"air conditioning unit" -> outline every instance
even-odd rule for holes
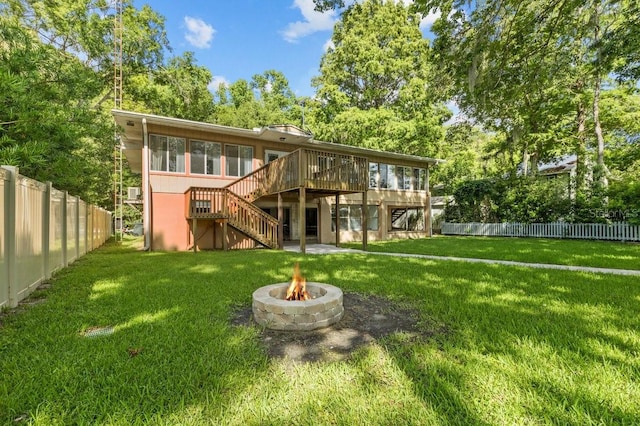
[[[139,200],[141,197],[141,188],[139,187],[128,187],[128,200]]]

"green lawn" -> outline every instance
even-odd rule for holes
[[[623,269],[640,270],[640,244],[601,241],[525,238],[475,237],[471,236],[435,236],[431,238],[412,240],[394,240],[369,242],[368,251],[419,254],[454,257],[506,260],[534,263],[541,263]],[[360,249],[362,243],[346,243],[342,246]]]
[[[0,317],[0,424],[223,424],[228,425],[299,424],[574,424],[640,424],[640,278],[515,267],[352,254],[314,256],[268,250],[188,253],[142,253],[111,244],[86,256],[58,274],[49,289],[36,291],[31,300],[40,302]],[[270,360],[260,346],[257,327],[233,327],[228,321],[237,305],[249,306],[253,290],[261,286],[288,280],[296,260],[309,280],[333,283],[345,291],[376,294],[413,304],[421,313],[421,321],[443,331],[423,340],[412,340],[398,334],[363,348],[347,361],[292,365],[280,360]],[[94,326],[114,326],[112,335],[88,338],[80,333]]]

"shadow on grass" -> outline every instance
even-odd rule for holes
[[[636,270],[640,268],[640,244],[605,241],[554,239],[501,237],[436,236],[438,237],[413,240],[374,241],[369,244],[369,251],[375,251],[419,254],[454,257],[474,258],[582,266]],[[353,248],[361,248],[356,244],[345,244]]]
[[[586,419],[607,423],[633,423],[640,418],[637,354],[640,350],[638,305],[640,282],[632,278],[497,266],[358,255],[307,256],[271,251],[188,253],[145,253],[108,246],[86,256],[57,277],[44,302],[10,319],[0,334],[0,366],[6,379],[0,389],[0,418],[9,423],[24,416],[36,423],[84,423],[187,422],[229,416],[230,405],[242,411],[227,423],[257,422],[282,402],[268,400],[269,389],[288,387],[291,381],[277,373],[258,342],[257,329],[230,327],[229,320],[235,306],[250,306],[252,292],[260,286],[289,280],[292,266],[298,260],[308,280],[334,284],[347,291],[382,295],[390,299],[409,302],[420,310],[423,320],[445,325],[450,332],[424,341],[405,342],[398,336],[381,341],[387,356],[408,380],[416,397],[435,414],[425,423],[482,424],[521,421],[545,422],[550,414],[575,425]],[[376,367],[357,357],[345,363],[359,371],[358,392],[385,394],[385,385],[369,373]],[[81,332],[95,326],[113,326],[114,334],[89,339]],[[328,398],[350,398],[339,390],[327,390]],[[347,421],[353,413],[335,412],[337,422]],[[591,385],[606,381],[615,391],[609,392]],[[294,423],[294,412],[272,417]],[[261,407],[255,406],[254,393],[265,394]],[[553,372],[538,371],[536,364]]]

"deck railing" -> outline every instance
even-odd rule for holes
[[[321,191],[362,192],[368,190],[368,162],[367,158],[308,149],[299,149],[266,165],[222,188],[191,187],[185,194],[187,219],[228,219],[228,224],[250,236],[257,241],[269,247],[277,247],[278,235],[278,221],[251,203],[262,196],[293,190],[302,187]]]
[[[251,202],[265,195],[291,190],[300,186],[299,179],[299,155],[297,150],[295,152],[283,157],[279,158],[249,174],[226,186],[225,188]]]
[[[278,220],[232,192],[228,191],[226,195],[227,199],[227,204],[229,224],[239,230],[252,237],[261,243],[268,247],[275,248],[278,246]]]
[[[238,195],[225,188],[213,188],[193,187],[186,191],[186,218],[191,219],[227,219],[229,224],[264,245],[273,248],[277,247],[278,240],[277,235],[278,221],[268,214]]]
[[[214,218],[222,218],[226,217],[226,200],[225,195],[227,191],[225,188],[214,188],[192,187],[185,193],[186,207],[186,217],[189,219],[195,219],[204,218],[209,219]]]
[[[323,151],[306,149],[300,149],[270,163],[225,187],[251,202],[265,195],[287,191],[302,187],[323,190],[332,190],[348,192],[362,192],[368,190],[368,162],[366,158]]]
[[[345,191],[346,192],[363,192],[368,190],[369,179],[368,160],[363,157],[312,150],[304,149],[302,156],[306,171],[304,178],[304,186],[313,189]]]

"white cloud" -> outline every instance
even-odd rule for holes
[[[336,21],[336,12],[332,10],[322,13],[314,10],[315,6],[313,0],[294,0],[292,7],[299,9],[305,21],[298,21],[290,23],[287,26],[281,33],[286,41],[291,42],[295,42],[300,38],[311,34],[318,31],[323,31],[332,30]]]
[[[324,44],[323,47],[323,51],[326,52],[330,49],[335,49],[335,45],[332,39],[328,39]]]
[[[213,92],[217,91],[221,84],[223,84],[227,86],[229,86],[229,82],[225,77],[221,76],[213,76],[213,77],[212,81],[208,84],[208,89]]]
[[[423,30],[430,30],[431,25],[441,16],[441,12],[439,11],[437,12],[431,12],[426,16],[422,18],[419,24],[420,29]]]
[[[214,28],[199,18],[194,18],[189,16],[185,16],[184,20],[187,30],[185,34],[185,38],[192,46],[199,48],[209,48],[215,32]]]

